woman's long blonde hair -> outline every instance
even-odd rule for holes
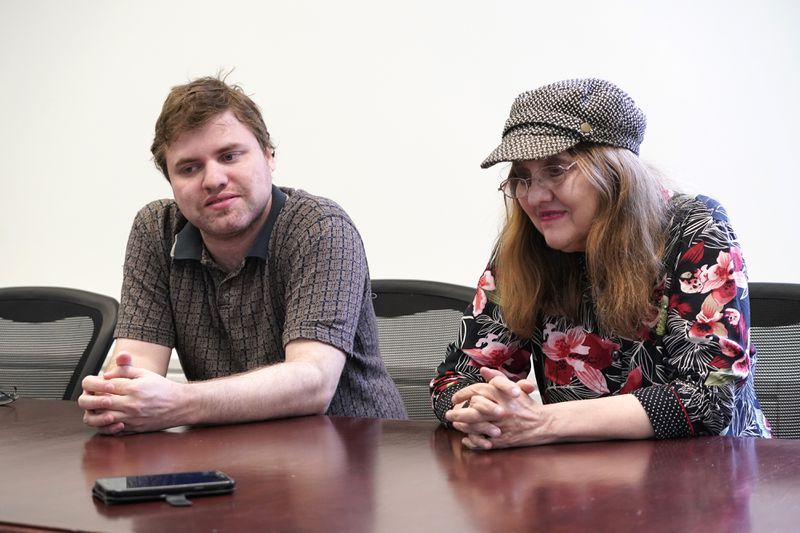
[[[505,225],[499,237],[494,260],[498,297],[506,324],[515,333],[523,337],[531,337],[541,314],[563,315],[577,321],[580,304],[588,284],[600,326],[606,333],[635,338],[643,323],[652,319],[656,311],[653,299],[654,286],[662,274],[662,257],[666,241],[667,207],[660,179],[656,172],[643,164],[636,155],[626,149],[597,144],[582,144],[568,152],[575,157],[579,170],[598,192],[598,210],[587,237],[585,255],[578,253],[565,253],[550,248],[517,201],[512,201]]]

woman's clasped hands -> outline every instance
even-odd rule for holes
[[[473,384],[455,393],[452,398],[454,407],[446,413],[446,418],[454,428],[466,434],[462,442],[467,448],[483,450],[542,444],[556,440],[549,435],[548,426],[549,418],[546,409],[529,395],[536,390],[536,385],[527,379],[512,381],[501,372],[484,366],[480,372],[486,383]]]

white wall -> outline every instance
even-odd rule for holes
[[[497,143],[511,102],[519,92],[567,77],[599,76],[615,81],[634,97],[650,118],[642,155],[680,181],[723,202],[738,229],[753,280],[800,282],[796,219],[799,178],[793,156],[800,114],[797,95],[800,78],[800,4],[792,1],[567,1],[379,0],[299,1],[208,1],[0,0],[0,179],[4,189],[0,209],[0,285],[70,285],[118,297],[126,238],[134,213],[149,200],[171,194],[148,157],[153,125],[169,87],[223,69],[236,68],[228,79],[242,84],[260,105],[279,149],[276,182],[334,198],[350,213],[364,236],[373,278],[423,278],[473,285],[486,260],[501,217],[497,169],[480,170],[479,163]]]

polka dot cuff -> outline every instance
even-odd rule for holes
[[[445,418],[445,413],[453,407],[452,396],[458,391],[472,384],[473,383],[459,383],[451,386],[446,389],[439,394],[434,407],[434,413],[440,421],[449,427],[450,425]]]
[[[650,421],[657,439],[668,439],[689,437],[693,435],[693,430],[682,405],[670,387],[656,385],[637,390],[632,393],[641,403]]]

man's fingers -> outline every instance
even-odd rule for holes
[[[135,368],[133,365],[133,357],[129,352],[123,351],[116,355],[114,361],[115,365],[112,369],[100,374],[106,380],[121,377],[136,377],[130,373]]]
[[[83,420],[86,425],[100,429],[107,428],[117,424],[121,423],[117,418],[122,413],[110,410],[98,410],[96,411],[88,410],[84,412]]]
[[[91,394],[87,394],[83,393],[78,399],[78,405],[85,410],[98,410],[109,409],[113,407],[112,396],[104,394],[103,395]]]
[[[115,364],[118,366],[129,366],[133,364],[133,359],[132,354],[126,351],[122,351],[115,357]]]
[[[101,377],[91,375],[84,378],[81,383],[84,393],[83,395],[89,396],[95,394],[102,394],[113,393],[115,389],[115,386]]]
[[[148,371],[142,368],[128,365],[118,366],[103,374],[103,379],[112,380],[119,378],[131,379],[140,377],[146,374]]]

